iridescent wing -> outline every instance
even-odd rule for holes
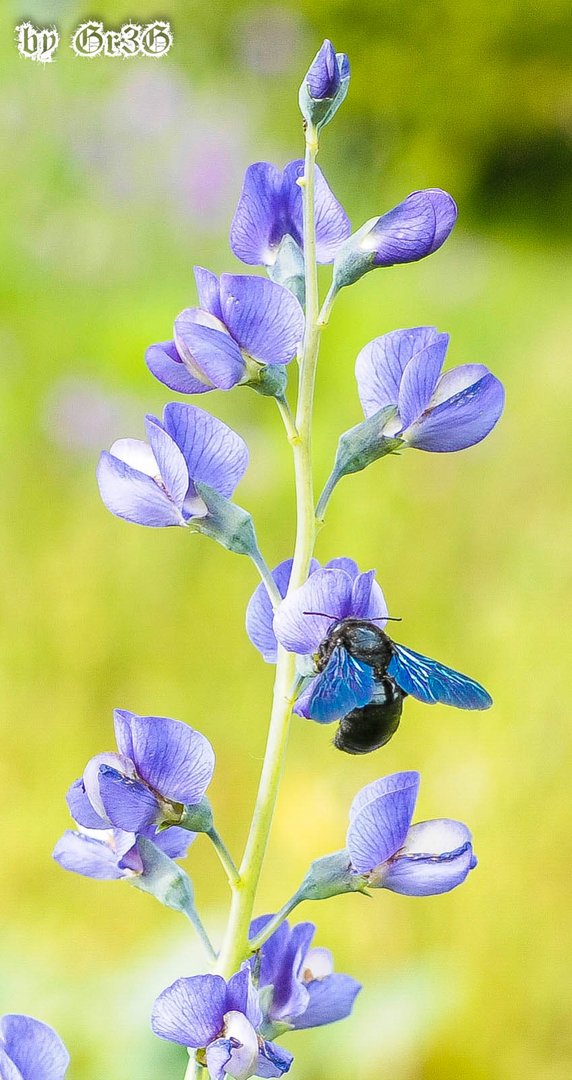
[[[375,686],[373,669],[368,665],[354,658],[342,647],[336,647],[333,652],[324,670],[314,680],[308,701],[307,710],[310,718],[320,723],[329,723],[340,719],[356,708],[365,706],[372,698]]]
[[[492,704],[492,699],[486,690],[474,680],[434,660],[417,653],[402,645],[392,642],[394,654],[387,668],[387,674],[394,679],[399,688],[422,702],[432,704],[437,702],[464,709],[480,710],[489,708]]]

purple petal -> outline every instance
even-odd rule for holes
[[[402,378],[406,367],[412,359],[429,346],[439,344],[442,349],[444,359],[449,337],[440,333],[433,327],[418,327],[393,331],[377,338],[367,344],[358,355],[355,368],[359,397],[366,417],[372,416],[382,408],[392,405],[397,406]]]
[[[226,1072],[235,1080],[246,1080],[255,1074],[258,1055],[258,1037],[253,1027],[244,1015],[237,1011],[230,1011],[225,1016],[224,1038],[217,1040],[207,1047],[207,1061],[209,1076],[214,1080],[222,1080]]]
[[[185,460],[178,446],[165,431],[156,417],[147,415],[145,419],[147,435],[150,447],[159,468],[160,476],[169,496],[176,506],[182,507],[189,485],[189,477]]]
[[[315,166],[315,217],[317,261],[323,265],[333,262],[339,245],[352,233],[350,221],[342,206],[335,197],[320,169]],[[304,175],[304,160],[297,160],[288,164],[284,171],[284,189],[288,199],[288,214],[294,228],[289,231],[298,244],[303,247],[303,212],[302,191],[296,180]]]
[[[189,475],[193,481],[200,481],[208,484],[223,496],[230,498],[247,468],[249,455],[246,445],[241,437],[219,419],[194,406],[178,403],[171,403],[165,407],[163,422],[165,429],[181,449],[186,462]]]
[[[178,859],[186,856],[190,846],[196,838],[196,834],[182,828],[173,826],[156,834],[154,827],[152,830],[152,835],[147,835],[157,847],[172,859]]]
[[[197,377],[203,377],[208,389],[216,388],[229,391],[242,380],[245,372],[245,365],[238,345],[225,330],[222,324],[218,326],[204,323],[204,314],[200,309],[190,308],[184,310],[175,321],[175,338],[177,347],[187,365],[195,372]]]
[[[274,989],[270,1013],[271,1019],[288,1021],[304,1011],[308,1002],[308,993],[300,978],[303,961],[310,947],[316,928],[312,922],[298,924],[292,928],[283,942],[283,950],[279,958],[275,958],[275,966],[273,982]]]
[[[331,569],[341,569],[346,571],[353,580],[359,575],[359,570],[357,564],[354,560],[347,557],[340,557],[329,560],[326,564],[324,568]]]
[[[215,760],[214,752],[208,739],[182,722],[165,717],[141,716],[132,713],[122,712],[119,717],[119,730],[129,724],[129,739],[121,735],[121,741],[131,745],[133,759],[138,775],[151,787],[167,799],[186,804],[197,804],[201,799],[212,778]]]
[[[218,277],[214,274],[203,267],[197,266],[193,268],[198,297],[199,306],[202,310],[206,311],[222,322],[223,320],[220,302],[220,286]]]
[[[19,1070],[24,1080],[62,1080],[69,1065],[69,1055],[62,1041],[51,1027],[29,1016],[9,1014],[0,1019],[0,1038],[9,1057]],[[10,1080],[8,1073],[5,1080]],[[1,1070],[3,1079],[5,1071]]]
[[[447,818],[419,823],[410,828],[401,851],[384,869],[381,881],[381,886],[401,894],[419,896],[435,895],[449,891],[464,881],[470,871],[476,864],[472,849],[471,834],[464,824]]]
[[[53,854],[54,860],[65,869],[92,878],[103,880],[119,879],[126,876],[125,872],[119,868],[117,854],[108,844],[101,840],[68,830],[64,834],[56,844]]]
[[[310,96],[315,100],[321,100],[334,97],[338,89],[340,81],[340,73],[335,50],[330,40],[326,39],[312,62],[306,76],[306,83]]]
[[[151,527],[181,526],[186,524],[180,510],[151,477],[132,468],[106,451],[101,454],[97,470],[97,479],[102,500],[108,509],[117,516],[131,522]]]
[[[444,358],[444,351],[439,340],[416,354],[409,362],[404,371],[399,391],[398,406],[399,417],[403,428],[408,428],[423,412],[427,408],[439,377]]]
[[[4,1080],[24,1080],[20,1071],[0,1046],[0,1077]]]
[[[110,826],[108,820],[102,817],[93,807],[86,792],[84,783],[82,777],[72,784],[66,795],[66,800],[72,816],[77,823],[85,828],[94,829],[106,829]]]
[[[116,828],[136,833],[157,821],[160,816],[160,805],[154,794],[140,780],[127,777],[111,766],[103,764],[99,768],[99,789],[101,801],[108,819]]]
[[[280,605],[274,617],[274,631],[279,642],[290,651],[307,655],[313,653],[326,637],[333,622],[351,616],[352,579],[344,570],[323,568],[316,571],[303,586],[291,593]],[[308,612],[325,613],[308,616]]]
[[[277,663],[277,642],[273,627],[274,611],[265,585],[261,583],[254,592],[248,604],[246,614],[246,628],[248,636],[253,644],[260,652],[267,663]],[[282,597],[286,595],[290,579],[293,560],[287,559],[278,565],[272,572],[272,577]],[[314,573],[319,567],[317,560],[313,559],[311,563],[309,574]]]
[[[280,1077],[289,1070],[293,1061],[293,1055],[284,1048],[270,1041],[266,1040],[263,1044],[258,1057],[258,1061],[256,1067],[256,1076],[262,1078],[275,1078]]]
[[[246,962],[238,973],[233,975],[227,983],[227,995],[226,1010],[243,1013],[253,1028],[257,1028],[261,1025],[263,1018],[259,1003],[258,994],[253,984],[250,966]]]
[[[282,196],[283,174],[276,166],[266,162],[257,162],[246,170],[241,196],[231,225],[230,236],[230,245],[234,254],[246,264],[273,266],[278,248],[283,236],[290,232],[287,202]]]
[[[402,847],[411,822],[419,786],[419,776],[415,773],[398,773],[385,779],[385,788],[382,787],[382,781],[375,797],[350,814],[350,822],[347,837],[347,846],[354,869],[361,873],[369,873],[384,863]]]
[[[309,997],[309,1003],[304,1013],[293,1020],[293,1024],[296,1029],[304,1029],[316,1027],[335,1022],[345,1018],[351,1013],[354,1001],[362,985],[348,975],[334,973],[326,976],[322,979],[314,980],[306,985]]]
[[[488,372],[476,382],[433,408],[429,407],[428,412],[409,428],[405,437],[408,444],[419,449],[434,452],[450,452],[460,450],[476,444],[486,437],[498,421],[503,411],[505,396],[503,384],[494,376]]]
[[[120,754],[113,752],[105,752],[94,756],[87,764],[84,770],[83,781],[87,796],[92,806],[102,818],[106,819],[106,811],[101,798],[100,787],[100,770],[102,766],[106,765],[124,775],[132,778],[136,777],[135,767],[130,759]]]
[[[224,1080],[226,1073],[226,1067],[230,1062],[232,1053],[233,1045],[229,1038],[220,1038],[209,1044],[206,1052],[208,1075],[211,1080]]]
[[[440,189],[425,189],[411,194],[400,204],[379,218],[366,237],[367,250],[375,251],[375,266],[387,266],[416,261],[436,251],[444,242],[452,230],[457,216],[456,204],[450,195]]]
[[[240,348],[262,364],[283,365],[291,361],[295,354],[304,332],[304,315],[298,300],[284,287],[261,277],[253,276],[222,274],[221,279],[221,301],[225,324]]]
[[[375,621],[381,629],[385,626],[388,613],[387,607],[383,593],[375,578],[375,571],[371,570],[356,577],[353,582],[351,603],[352,617],[359,619]]]
[[[215,387],[206,384],[193,376],[185,365],[178,352],[175,342],[172,340],[151,345],[146,351],[145,360],[148,368],[157,379],[175,392],[187,394],[203,393],[211,390]]]
[[[351,822],[359,812],[372,801],[392,791],[397,790],[414,782],[419,786],[420,780],[420,774],[414,771],[410,771],[390,775],[371,782],[359,791],[354,798],[349,811],[349,818]]]
[[[151,1019],[151,1025],[155,1034],[161,1037],[193,1049],[204,1048],[222,1032],[227,989],[224,979],[217,975],[206,974],[177,980],[160,994],[154,1003]]]
[[[299,695],[293,707],[293,713],[307,719],[311,719],[310,710],[315,691],[316,678],[313,678]]]

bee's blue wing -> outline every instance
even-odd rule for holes
[[[308,702],[308,716],[319,723],[329,723],[342,718],[357,707],[362,707],[370,702],[373,695],[375,684],[373,668],[355,659],[343,647],[336,647],[333,652],[324,670],[314,680]]]
[[[492,699],[486,690],[474,680],[434,660],[419,654],[401,645],[392,642],[394,654],[387,668],[388,675],[394,679],[400,689],[421,701],[429,704],[440,703],[465,709],[478,710],[489,708],[492,704]]]

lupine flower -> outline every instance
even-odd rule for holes
[[[336,53],[331,41],[326,39],[313,60],[300,88],[299,101],[301,111],[306,121],[320,128],[330,121],[345,98],[349,86],[350,70],[348,56],[343,53]]]
[[[457,216],[457,206],[449,194],[439,188],[430,188],[411,193],[405,200],[383,215],[372,218],[340,246],[335,259],[333,285],[335,291],[356,281],[368,271],[377,267],[387,267],[397,264],[415,262],[431,254],[441,247],[453,229]]]
[[[461,884],[477,863],[472,847],[470,832],[462,822],[446,819],[430,820],[411,825],[421,776],[416,772],[403,772],[394,774],[370,783],[357,794],[350,809],[350,820],[347,838],[347,847],[354,873],[365,876],[367,886],[386,889],[406,895],[423,896],[444,893]]]
[[[262,1037],[259,1031],[263,1018],[249,969],[246,965],[227,982],[218,975],[201,975],[177,980],[159,995],[153,1007],[151,1022],[153,1031],[159,1036],[198,1052],[198,1060],[206,1063],[211,1080],[223,1080],[225,1073],[235,1080],[248,1080],[250,1076],[279,1077],[289,1070],[293,1058],[289,1052]]]
[[[140,837],[149,840],[167,856],[172,859],[184,858],[196,834],[175,826],[159,833],[154,826],[142,827],[137,834],[111,827],[93,812],[97,823],[87,826],[83,823],[92,816],[78,809],[79,800],[82,793],[82,782],[78,781],[76,792],[76,811],[71,811],[80,826],[80,830],[67,830],[56,844],[53,854],[55,861],[64,869],[96,880],[114,880],[139,878],[153,873],[155,866],[148,864],[146,853],[138,842]],[[71,792],[67,800],[72,805]]]
[[[29,1016],[16,1014],[6,1014],[0,1020],[0,1077],[4,1080],[63,1080],[69,1064],[69,1055],[62,1041],[53,1029],[46,1024]]]
[[[91,809],[106,826],[137,833],[150,826],[180,819],[183,806],[195,806],[200,803],[212,778],[215,760],[213,750],[207,738],[184,723],[166,717],[140,716],[118,708],[114,713],[114,723],[118,752],[100,753],[89,761],[81,780],[72,785],[68,797],[71,813],[79,823],[91,828],[89,820],[81,820],[84,813],[89,819]]]
[[[492,430],[501,415],[504,404],[504,389],[501,382],[482,364],[465,364],[441,374],[450,337],[432,327],[419,327],[406,330],[397,330],[376,338],[362,349],[356,361],[356,375],[360,399],[367,419],[388,406],[394,407],[394,413],[389,415],[383,429],[384,436],[401,438],[407,445],[426,451],[443,452],[460,450],[479,442]]]
[[[297,299],[281,285],[258,276],[221,274],[220,280],[205,268],[194,267],[199,306],[185,309],[175,321],[174,340],[151,345],[146,352],[146,362],[150,370],[162,383],[179,393],[202,393],[214,389],[229,390],[237,384],[255,380],[264,366],[284,366],[293,359],[303,335],[304,323],[303,311]]]
[[[205,483],[227,498],[232,495],[248,464],[248,451],[242,438],[220,420],[194,406],[172,402],[164,408],[163,422],[153,416],[146,416],[146,426],[149,443],[134,439],[122,439],[115,442],[110,451],[101,453],[97,476],[101,496],[108,509],[117,516],[138,524],[154,527],[185,526],[191,518],[204,516],[208,510],[194,487],[197,481]]]
[[[321,1026],[343,1019],[349,1015],[361,985],[350,976],[334,973],[332,956],[328,949],[311,947],[316,927],[310,922],[298,924],[292,928],[285,921],[263,945],[252,962],[259,988],[272,987],[272,993],[265,1008],[265,1020],[268,1026],[284,1024],[299,1029]],[[262,931],[272,916],[266,915],[253,920],[250,929],[251,940]]]
[[[337,566],[315,570],[304,585],[285,598],[274,615],[273,627],[277,640],[289,651],[312,658],[326,637],[333,623],[346,618],[374,621],[382,629],[387,619],[387,606],[381,589],[375,580],[375,571],[360,573],[351,559],[336,560]],[[332,679],[332,694],[336,697],[327,722],[344,717],[356,704],[349,672],[342,678]],[[307,718],[312,718],[313,695],[321,676],[317,676],[308,685],[295,704],[294,711]],[[374,690],[373,669],[367,669],[371,671],[369,691],[362,704],[370,700]]]
[[[242,192],[230,229],[230,246],[235,255],[247,264],[262,265],[270,268],[274,265],[282,239],[289,234],[299,247],[303,248],[303,225],[302,192],[297,180],[304,174],[304,160],[290,162],[282,171],[268,162],[257,162],[246,170]],[[324,264],[332,262],[339,244],[350,235],[351,227],[348,217],[330,189],[320,169],[315,167],[315,216],[317,261]]]
[[[246,627],[249,638],[267,663],[276,663],[278,644],[273,625],[274,613],[266,587],[261,583],[254,592],[247,607],[246,616]],[[271,573],[280,594],[284,599],[290,582],[293,560],[287,559],[278,565]],[[356,563],[350,559],[344,557],[331,560],[325,566],[329,569],[343,569],[354,578],[359,574]],[[320,568],[320,563],[313,558],[310,565],[310,575]]]

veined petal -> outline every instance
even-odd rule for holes
[[[99,768],[98,784],[101,802],[109,821],[117,828],[138,834],[143,828],[156,822],[160,816],[160,805],[157,798],[141,780],[123,775],[120,771],[106,764],[102,764]]]
[[[283,951],[275,967],[273,984],[274,988],[270,1016],[274,1020],[282,1020],[287,1021],[300,1014],[306,1009],[308,1001],[308,993],[301,979],[301,967],[315,933],[315,924],[308,922],[297,924],[292,928],[283,943]]]
[[[361,873],[371,872],[390,858],[402,847],[410,825],[417,796],[419,781],[417,774],[402,773],[387,779],[394,782],[388,784],[388,790],[369,801],[350,817],[350,823],[347,836],[347,846],[354,869]]]
[[[177,980],[160,994],[152,1008],[151,1025],[154,1032],[158,1036],[194,1049],[203,1048],[218,1037],[223,1028],[227,988],[224,979],[217,975],[206,974]]]
[[[53,858],[65,869],[91,878],[103,880],[116,880],[128,876],[124,870],[120,869],[118,855],[105,841],[67,829],[56,845],[53,852]]]
[[[410,828],[402,848],[382,871],[381,886],[398,893],[418,896],[435,895],[449,891],[462,883],[476,863],[472,848],[470,832],[463,823],[447,819],[439,819],[416,824]]]
[[[313,653],[326,637],[330,628],[335,621],[351,616],[352,578],[345,570],[324,568],[318,570],[298,589],[292,592],[281,604],[275,614],[273,624],[276,637],[284,647],[290,651],[305,655]],[[307,612],[324,613],[311,615]]]
[[[138,471],[160,482],[161,478],[161,471],[157,460],[150,445],[139,439],[126,438],[117,440],[113,443],[110,449],[111,455]]]
[[[486,366],[481,364],[465,364],[444,372],[438,380],[430,401],[430,407],[432,408],[440,404],[476,383],[489,372]]]
[[[387,607],[383,593],[375,578],[375,570],[360,574],[354,579],[352,588],[351,609],[353,618],[375,621],[381,629],[385,626],[388,613]]]
[[[152,374],[161,382],[175,392],[187,394],[204,393],[215,388],[211,385],[207,384],[192,375],[180,356],[174,340],[153,344],[147,348],[145,355],[145,361]]]
[[[219,419],[194,406],[178,403],[171,403],[165,407],[163,420],[164,428],[182,451],[191,480],[204,482],[229,499],[247,467],[249,455],[246,445],[241,437]]]
[[[235,1011],[243,1014],[255,1030],[261,1025],[263,1018],[259,1003],[258,994],[252,980],[252,972],[249,964],[245,961],[240,971],[236,973],[228,980],[227,991],[226,1012]]]
[[[435,407],[430,407],[407,431],[403,436],[408,444],[419,449],[434,452],[453,452],[476,444],[486,437],[497,423],[503,411],[505,396],[503,384],[489,372],[474,383]]]
[[[84,783],[82,777],[71,785],[66,795],[66,800],[72,816],[77,823],[85,828],[92,829],[101,829],[106,830],[109,826],[109,821],[105,818],[101,817],[93,807],[86,792]]]
[[[4,1080],[24,1080],[20,1071],[6,1053],[0,1046],[0,1077]]]
[[[425,189],[411,194],[397,206],[379,218],[364,239],[362,246],[365,250],[375,252],[375,266],[386,266],[416,261],[434,252],[442,245],[454,226],[457,215],[456,204],[450,195],[440,189]]]
[[[447,334],[441,334],[433,327],[419,327],[410,329],[396,330],[378,337],[367,344],[358,354],[355,369],[359,397],[366,417],[368,418],[389,405],[398,405],[399,391],[405,369],[411,360],[429,346],[439,344],[444,358],[449,338]]]
[[[333,262],[339,245],[352,233],[350,221],[342,206],[335,197],[319,167],[315,165],[315,217],[317,261],[323,265]],[[297,160],[288,164],[284,171],[284,189],[288,196],[288,214],[294,228],[289,231],[298,244],[303,247],[303,215],[302,192],[297,180],[304,175],[304,160]]]
[[[222,324],[216,325],[219,321],[210,316],[206,326],[204,316],[200,320],[201,312],[197,309],[186,309],[175,320],[175,339],[178,350],[192,373],[206,382],[208,389],[217,388],[223,390],[232,389],[244,377],[245,365],[238,345],[229,335]]]
[[[186,524],[180,510],[171,500],[165,491],[149,476],[131,467],[104,450],[101,454],[97,470],[97,479],[102,500],[107,508],[115,515],[131,522],[151,527],[182,526]]]
[[[263,1044],[258,1057],[258,1061],[256,1067],[256,1076],[262,1078],[276,1078],[280,1077],[289,1070],[293,1061],[293,1055],[286,1049],[273,1042],[266,1040]]]
[[[221,279],[221,304],[225,323],[239,347],[260,363],[272,365],[285,365],[293,359],[304,332],[304,315],[298,300],[284,287],[267,279],[255,276],[222,274]]]
[[[246,1080],[255,1074],[258,1055],[258,1037],[254,1029],[246,1017],[240,1011],[229,1011],[225,1016],[224,1040],[218,1040],[219,1043],[227,1040],[231,1047],[230,1056],[223,1067],[218,1056],[213,1057],[213,1052],[217,1046],[217,1041],[207,1048],[207,1062],[212,1077],[212,1068],[217,1066],[230,1075],[235,1080]],[[216,1080],[221,1080],[221,1073],[219,1072]]]
[[[232,222],[230,232],[230,245],[233,253],[246,264],[273,266],[279,245],[284,235],[289,232],[287,213],[287,204],[282,194],[282,171],[269,162],[257,162],[248,167],[245,174],[241,195]]]
[[[21,1073],[23,1080],[62,1080],[69,1065],[69,1055],[61,1039],[51,1027],[29,1016],[13,1014],[7,1014],[0,1021],[0,1040],[10,1059]],[[0,1064],[0,1071],[4,1080],[4,1072]],[[11,1080],[8,1074],[5,1080]]]
[[[196,804],[201,800],[212,778],[215,760],[213,748],[207,738],[184,723],[169,718],[122,713],[122,722],[128,719],[133,760],[139,776],[151,787],[167,799],[186,804]]]
[[[444,358],[444,350],[439,340],[416,354],[405,367],[399,390],[398,403],[398,411],[403,429],[409,427],[423,412],[427,408],[439,377]]]
[[[325,39],[314,59],[306,75],[306,83],[310,96],[315,100],[322,100],[334,97],[339,87],[340,81],[340,72],[336,54],[332,43],[329,39]]]
[[[148,439],[151,449],[159,467],[160,476],[169,496],[178,508],[182,508],[189,485],[189,476],[185,460],[178,446],[164,430],[157,418],[148,415],[145,420]]]
[[[293,1019],[293,1026],[298,1030],[316,1027],[335,1022],[345,1018],[351,1013],[354,1001],[361,988],[361,984],[349,976],[344,974],[332,973],[308,983],[306,987],[308,994],[308,1004],[304,1012]]]
[[[349,815],[350,821],[366,806],[371,802],[391,792],[400,790],[415,784],[417,793],[420,782],[420,774],[415,771],[397,773],[372,781],[357,793],[350,807]]]
[[[102,818],[106,819],[106,811],[102,801],[99,784],[101,767],[105,765],[110,767],[131,778],[135,778],[136,772],[132,761],[123,755],[113,752],[103,752],[91,758],[84,769],[83,782],[88,799],[95,810]]]
[[[172,859],[177,859],[185,857],[190,846],[196,838],[197,834],[176,826],[171,827],[158,833],[157,833],[153,827],[147,832],[143,829],[143,835],[146,835],[161,850]]]
[[[193,269],[200,308],[216,317],[218,320],[223,321],[220,302],[220,286],[218,277],[213,273],[204,268],[196,265]]]
[[[273,628],[274,611],[265,585],[261,582],[254,592],[248,604],[246,614],[246,627],[247,633],[252,643],[259,651],[267,663],[276,663],[278,645]],[[287,559],[278,565],[272,572],[272,577],[282,597],[286,595],[290,579],[293,560]],[[310,566],[310,574],[314,573],[319,567],[317,560],[313,559]]]

